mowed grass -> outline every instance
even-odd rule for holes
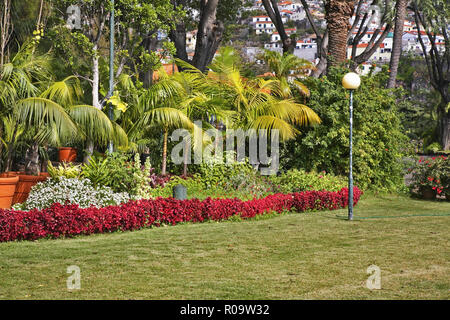
[[[450,203],[415,200],[399,196],[365,196],[355,208],[355,221],[351,222],[341,219],[347,215],[347,210],[304,213],[292,213],[271,218],[251,221],[193,224],[79,237],[68,239],[0,243],[0,299],[450,299],[450,257],[449,252],[450,216],[438,216],[450,213]],[[381,269],[381,290],[366,289],[367,269],[373,263]],[[81,271],[81,290],[67,290],[67,266],[78,265]],[[361,217],[381,217],[357,220]]]

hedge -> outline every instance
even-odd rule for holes
[[[170,198],[162,198],[131,201],[121,205],[98,208],[94,207],[82,209],[75,205],[70,204],[64,205],[57,203],[46,209],[41,210],[17,211],[10,209],[0,209],[0,242],[19,240],[34,240],[42,238],[56,238],[118,231],[135,230],[147,227],[159,226],[163,224],[174,225],[181,222],[201,222],[209,220],[220,221],[236,216],[246,219],[272,212],[282,213],[280,212],[293,209],[299,212],[310,210],[332,210],[346,207],[348,203],[348,189],[344,188],[337,192],[321,191],[307,191],[290,194],[278,194],[270,195],[264,198],[245,201],[236,198],[232,199],[214,199],[208,198],[202,201],[197,199],[181,200]],[[354,205],[358,202],[362,192],[355,186],[354,191]]]

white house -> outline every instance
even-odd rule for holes
[[[267,22],[259,22],[255,24],[255,31],[257,35],[265,33],[270,34],[272,34],[276,29],[274,25],[271,21]]]
[[[276,42],[281,41],[281,39],[279,33],[276,31],[274,31],[271,36],[271,42],[275,43]],[[290,36],[291,34],[296,32],[298,30],[295,28],[286,28],[285,30],[287,35]]]
[[[194,51],[195,49],[196,44],[197,30],[192,31],[186,32],[186,47],[187,51]]]
[[[252,21],[253,23],[264,22],[270,22],[271,20],[269,16],[262,15],[260,16],[256,16],[252,17]]]

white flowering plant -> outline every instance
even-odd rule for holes
[[[44,182],[41,182],[32,187],[27,200],[21,204],[17,204],[12,207],[16,210],[30,210],[35,208],[40,210],[49,207],[55,203],[65,204],[67,202],[74,204],[78,204],[80,208],[87,208],[93,206],[100,208],[111,205],[116,205],[130,201],[130,195],[126,192],[114,193],[111,188],[102,186],[94,187],[89,179],[66,178],[62,176],[57,180],[53,179],[49,179]]]

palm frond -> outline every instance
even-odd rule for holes
[[[41,97],[54,101],[64,106],[73,105],[77,99],[79,99],[82,95],[82,91],[79,79],[74,76],[69,76],[61,81],[55,82],[48,87],[41,95]]]
[[[63,140],[77,134],[77,128],[71,118],[66,112],[62,106],[51,100],[39,97],[32,97],[24,99],[18,101],[14,111],[19,121],[29,126],[34,126],[36,127],[53,125],[59,136]]]
[[[277,117],[268,115],[263,115],[265,116],[260,116],[255,119],[249,123],[248,129],[255,129],[258,133],[260,129],[261,130],[266,130],[267,135],[270,136],[273,130],[278,130],[280,139],[283,141],[289,140],[294,138],[299,132],[297,129],[286,121]]]
[[[114,129],[113,124],[108,117],[104,112],[92,106],[88,105],[76,105],[78,106],[73,106],[68,109],[68,113],[80,129],[83,134],[88,138],[99,143],[104,146],[108,144],[108,142],[114,138]]]

